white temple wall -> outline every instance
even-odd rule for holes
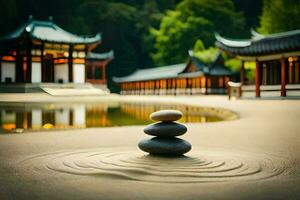
[[[5,82],[5,78],[10,78],[12,82],[16,82],[16,66],[14,62],[2,62],[1,65],[1,73],[0,82]],[[61,79],[62,80],[64,84],[69,82],[68,74],[69,74],[68,68],[68,64],[64,64],[58,64],[54,65],[54,82],[58,83]],[[84,83],[85,81],[85,65],[83,64],[73,64],[73,82],[76,83]],[[39,62],[33,62],[32,64],[31,77],[31,82],[34,83],[41,83],[42,81],[42,72],[41,63]]]
[[[11,78],[11,81],[14,82],[15,82],[16,73],[16,69],[15,64],[14,62],[2,62],[1,65],[1,82],[5,82],[6,77],[7,78]]]
[[[67,83],[69,82],[68,79],[68,64],[56,64],[54,67],[54,82],[58,83],[60,81],[58,80],[63,80],[63,83]]]
[[[84,83],[85,81],[85,65],[83,64],[73,64],[73,82],[76,83]]]
[[[41,77],[42,73],[41,68],[41,63],[39,62],[33,62],[32,64],[31,79],[32,83],[41,83]]]

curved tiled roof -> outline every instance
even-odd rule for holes
[[[185,63],[180,64],[154,68],[144,69],[139,69],[127,76],[121,77],[113,77],[113,82],[119,83],[141,81],[155,80],[175,78],[190,78],[197,77],[205,75],[212,76],[230,76],[235,74],[225,67],[224,66],[224,61],[221,55],[217,54],[215,59],[212,64],[208,65],[201,62],[197,58],[193,56],[193,52],[189,51],[190,60],[187,64]],[[191,61],[198,70],[191,72],[186,71]]]
[[[87,56],[86,57],[87,59],[96,60],[103,60],[110,59],[110,60],[114,58],[114,52],[115,51],[111,50],[108,52],[102,53],[98,53],[88,52]]]
[[[127,76],[121,77],[113,77],[113,81],[118,82],[116,83],[128,82],[141,81],[152,80],[167,79],[172,78],[176,78],[180,72],[181,73],[185,69],[186,65],[187,64],[183,63],[181,64],[171,65],[167,66],[154,68],[144,69],[139,69]]]
[[[252,38],[247,40],[240,40],[228,39],[221,36],[217,34],[215,35],[216,39],[216,46],[225,51],[231,53],[235,55],[246,56],[252,56],[267,55],[285,52],[291,52],[300,50],[300,29],[292,31],[273,34],[265,35],[260,34],[252,30]]]
[[[97,43],[101,41],[101,36],[99,33],[95,35],[91,36],[79,36],[66,31],[58,26],[50,20],[51,21],[41,21],[29,19],[26,23],[22,25],[14,31],[7,35],[1,38],[0,39],[1,41],[5,41],[14,40],[19,38],[26,34],[33,39],[48,42],[55,43],[78,44],[86,44]]]

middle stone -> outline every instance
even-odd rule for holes
[[[161,122],[157,123],[151,124],[145,127],[144,131],[146,134],[161,137],[173,137],[182,135],[187,132],[187,128],[183,125],[175,122]]]

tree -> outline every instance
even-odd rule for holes
[[[187,55],[187,51],[193,47],[194,42],[198,39],[202,40],[204,46],[209,47],[213,45],[215,40],[214,36],[214,32],[218,32],[223,35],[233,37],[238,37],[242,35],[244,28],[244,19],[241,13],[236,12],[233,4],[231,0],[225,0],[221,1],[217,0],[188,0],[178,3],[174,11],[168,11],[166,15],[163,18],[159,29],[152,29],[151,33],[155,38],[155,52],[151,55],[156,65],[162,65],[183,62]]]
[[[16,1],[14,0],[8,0],[6,1],[0,1],[0,11],[1,15],[0,26],[1,27],[0,32],[1,35],[5,34],[12,30],[14,28],[16,28],[10,23],[7,22],[14,21],[16,14]]]
[[[139,56],[141,39],[138,33],[136,25],[136,17],[137,9],[127,4],[115,2],[97,1],[85,1],[77,8],[75,16],[71,25],[78,23],[83,26],[77,26],[77,32],[94,33],[101,32],[103,37],[102,44],[98,46],[95,50],[97,52],[105,51],[113,49],[116,57],[107,69],[107,73],[109,77],[114,76],[123,76],[133,72],[139,64]],[[108,84],[111,84],[110,79]]]
[[[205,50],[205,47],[203,43],[199,38],[195,43],[193,49],[194,52],[196,52],[200,51]]]
[[[264,0],[263,3],[263,11],[262,15],[260,19],[260,27],[258,31],[264,34],[274,33],[288,31],[300,28],[300,0]]]
[[[233,0],[234,4],[236,9],[242,12],[243,12],[245,19],[245,32],[249,34],[249,35],[245,36],[248,37],[250,36],[250,31],[248,31],[252,28],[255,28],[259,26],[259,16],[261,15],[262,11],[262,0]]]
[[[149,29],[152,27],[158,28],[161,20],[163,16],[163,14],[160,10],[158,5],[156,1],[146,1],[144,4],[142,9],[137,13],[138,17],[137,23],[136,25],[138,29],[138,32],[141,38],[140,49],[139,55],[141,67],[148,66],[148,67],[153,65],[152,61],[149,55],[153,51],[154,45],[153,46],[154,40],[153,36],[149,33]]]

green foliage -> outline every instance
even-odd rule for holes
[[[162,21],[160,30],[156,30],[152,29],[151,33],[155,36],[155,47],[157,51],[153,56],[154,62],[155,60],[156,65],[164,65],[172,63],[178,63],[183,61],[187,54],[188,49],[190,49],[197,38],[198,40],[198,33],[194,30],[194,26],[206,27],[206,29],[211,29],[211,24],[206,20],[202,18],[197,18],[189,17],[186,22],[180,21],[181,13],[178,11],[168,11],[168,14],[164,17]],[[188,38],[188,41],[184,39],[184,38]]]
[[[235,7],[235,8],[243,13],[245,17],[245,21],[246,25],[245,28],[245,32],[248,32],[246,36],[245,34],[245,38],[247,38],[251,36],[249,32],[248,31],[252,28],[254,28],[258,26],[259,24],[259,16],[261,15],[262,11],[262,0],[233,0]]]
[[[244,63],[245,71],[245,72],[247,80],[251,81],[255,80],[255,76],[256,62],[246,62]]]
[[[225,0],[221,1],[217,0],[186,0],[179,3],[174,11],[168,11],[162,20],[159,29],[151,31],[155,38],[155,48],[156,50],[152,57],[156,65],[162,65],[182,62],[186,57],[187,51],[192,48],[194,43],[197,39],[201,39],[205,46],[209,47],[213,45],[215,40],[214,37],[214,32],[218,32],[223,35],[229,35],[232,37],[240,35],[243,29],[244,23],[244,19],[241,13],[236,12],[233,4],[231,0]]]
[[[230,57],[224,54],[222,54],[224,58],[225,62],[224,63],[225,67],[226,67],[232,71],[238,72],[239,71],[240,71],[242,65],[242,61],[239,59]],[[244,63],[245,73],[246,79],[251,81],[255,79],[255,71],[256,63],[254,62],[246,62]]]
[[[208,49],[206,49],[199,51],[192,52],[194,53],[192,54],[202,62],[206,64],[210,64],[214,61],[216,57],[219,52],[219,50],[217,48],[211,47]]]
[[[16,1],[14,0],[10,0],[8,1],[0,1],[1,15],[4,19],[5,20],[0,20],[0,25],[1,29],[0,30],[0,34],[2,34],[6,33],[5,29],[9,29],[13,28],[12,24],[8,24],[7,21],[12,21],[14,18],[16,14]]]
[[[300,0],[264,0],[263,3],[263,11],[260,22],[260,27],[258,31],[265,34],[281,32],[292,30],[300,28]]]
[[[194,52],[201,51],[205,50],[205,47],[202,41],[198,39],[195,43],[193,49]]]
[[[253,82],[255,79],[255,75],[256,77],[255,72],[255,70],[251,69],[247,69],[245,70],[246,78],[249,82]]]
[[[235,58],[231,58],[227,60],[226,59],[224,65],[232,71],[239,71],[241,68],[242,64],[241,60]]]
[[[139,63],[138,57],[138,53],[140,50],[140,46],[136,45],[140,43],[141,39],[138,35],[137,30],[135,17],[137,10],[136,8],[123,3],[100,1],[85,1],[79,5],[75,11],[75,15],[70,20],[70,28],[75,27],[75,33],[85,34],[102,32],[103,38],[102,44],[97,47],[96,51],[114,49],[116,60],[113,61],[112,65],[108,67],[108,75],[110,76],[113,74],[118,76],[131,73]],[[74,26],[74,24],[79,24],[79,26]],[[127,66],[122,68],[118,66]]]
[[[208,65],[213,63],[213,62],[218,54],[219,54],[219,50],[217,48],[211,47],[209,49],[205,49],[200,51],[193,51],[193,54],[199,61],[204,63]],[[229,57],[226,54],[222,53],[221,56],[223,57],[224,61],[224,66],[230,70],[233,71],[239,71],[241,67],[242,64],[240,60],[235,58]]]
[[[201,40],[197,40],[197,41],[195,44],[195,46],[193,52],[193,56],[200,60],[199,61],[209,65],[210,64],[215,60],[216,56],[220,53],[218,48],[212,47],[208,48],[210,49],[205,49],[202,44],[202,47],[201,44]],[[242,64],[241,60],[227,56],[225,53],[221,53],[222,58],[223,56],[224,62],[224,66],[231,70],[232,71],[239,71],[241,67]],[[200,50],[195,50],[195,47],[199,45],[200,46]]]

